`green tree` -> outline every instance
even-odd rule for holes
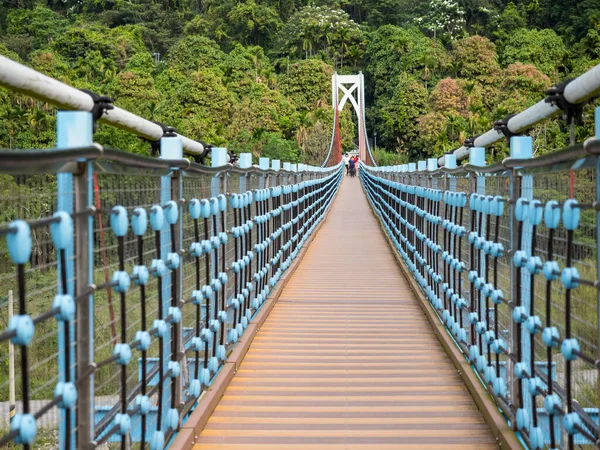
[[[407,78],[399,82],[396,86],[393,94],[389,101],[380,100],[377,104],[379,117],[377,128],[382,139],[380,144],[388,148],[393,148],[400,152],[412,155],[419,154],[421,150],[418,139],[419,133],[418,118],[428,111],[428,93],[423,84],[415,78]]]
[[[493,82],[500,69],[495,45],[487,38],[479,36],[473,36],[453,42],[453,47],[452,56],[457,65],[460,76],[469,79],[475,79],[481,82]]]
[[[364,37],[362,29],[343,10],[310,5],[295,12],[283,29],[281,34],[279,47],[281,54],[288,55],[294,58],[307,58],[321,54],[329,61],[333,62],[334,66],[341,65],[344,58],[348,59],[350,48],[354,47],[359,48],[363,45]]]
[[[466,23],[464,10],[456,0],[430,0],[428,11],[425,16],[415,19],[416,23],[425,30],[432,34],[434,38],[438,37],[447,40],[452,40],[461,37],[465,32]]]
[[[317,107],[321,107],[330,103],[332,85],[331,81],[333,73],[333,68],[321,60],[315,59],[308,59],[291,64],[286,71],[279,76],[279,81],[278,85],[281,92],[292,100],[296,108],[300,110],[311,110]]]
[[[369,92],[373,92],[376,97],[381,95],[390,96],[400,76],[405,73],[415,77],[424,77],[428,84],[435,84],[444,70],[449,65],[449,56],[443,46],[437,41],[427,37],[417,29],[413,28],[405,29],[391,25],[387,25],[379,28],[370,35],[370,40],[366,51],[367,63],[366,70],[368,83],[367,88]]]
[[[562,39],[553,30],[549,29],[536,30],[523,28],[515,31],[507,38],[503,49],[501,53],[501,59],[504,64],[510,64],[518,62],[525,64],[532,64],[554,80],[558,80],[559,72],[563,65],[563,61],[566,55],[566,48]]]

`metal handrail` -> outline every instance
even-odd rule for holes
[[[559,106],[549,98],[545,98],[534,105],[519,113],[509,118],[506,124],[507,131],[514,135],[518,135],[528,130],[536,124],[557,115],[561,110]],[[600,64],[585,73],[569,82],[564,88],[563,96],[565,101],[572,105],[579,105],[600,93]],[[488,147],[495,143],[506,139],[505,133],[493,127],[485,133],[476,137],[473,141],[472,147]],[[448,153],[456,155],[456,160],[461,160],[469,156],[470,147],[462,146]],[[444,156],[437,159],[439,165],[444,165]]]
[[[86,111],[93,111],[96,105],[92,96],[84,92],[27,67],[8,58],[0,55],[0,85],[13,90],[64,109]],[[99,121],[126,131],[131,132],[140,137],[153,141],[159,141],[165,133],[162,126],[115,106],[100,117]],[[202,142],[180,135],[185,153],[197,156],[204,155],[206,150]]]

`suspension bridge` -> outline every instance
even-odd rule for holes
[[[369,147],[364,112],[364,76],[333,75],[332,104],[335,110],[330,149],[321,167],[262,158],[256,166],[248,152],[235,161],[225,148],[216,148],[113,106],[108,98],[75,89],[0,56],[0,85],[58,106],[56,149],[0,151],[2,270],[0,274],[9,312],[0,332],[1,355],[8,355],[9,379],[1,384],[10,392],[0,445],[19,445],[26,449],[41,447],[45,428],[56,428],[49,446],[64,449],[120,448],[181,449],[220,448],[590,448],[599,447],[600,365],[600,303],[599,224],[600,107],[595,110],[597,136],[544,156],[534,157],[530,127],[560,113],[572,126],[600,90],[600,66],[545,93],[537,105],[495,124],[494,128],[444,156],[391,167],[378,167]],[[134,133],[160,149],[160,158],[141,157],[93,143],[97,121]],[[349,101],[358,118],[359,178],[343,177],[339,112]],[[486,148],[503,139],[510,144],[510,158],[487,166]],[[210,167],[190,161],[185,155],[210,159]]]

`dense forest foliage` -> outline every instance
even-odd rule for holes
[[[539,101],[549,86],[581,73],[600,62],[600,0],[116,0],[3,0],[0,5],[0,53],[74,86],[111,96],[117,105],[148,118],[173,126],[182,134],[228,148],[290,161],[319,162],[328,148],[332,125],[331,76],[335,69],[340,73],[364,72],[366,78],[368,130],[377,136],[379,163],[440,154],[460,145],[466,138],[488,130],[493,122]],[[53,146],[55,140],[53,107],[0,89],[0,148],[36,148]],[[558,118],[536,127],[532,132],[538,154],[568,145],[568,126]],[[149,153],[149,144],[123,132],[101,125],[95,139],[99,142],[138,153]],[[345,148],[351,148],[355,132],[350,111],[344,111],[342,126]],[[591,131],[590,113],[576,130],[577,139],[587,137]],[[489,158],[501,158],[506,150],[501,144]]]

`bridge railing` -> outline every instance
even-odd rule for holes
[[[455,155],[446,155],[445,168],[438,169],[436,159],[400,167],[365,168],[360,172],[364,187],[391,240],[433,308],[513,427],[531,448],[571,448],[575,445],[597,446],[599,441],[598,410],[600,403],[600,278],[598,226],[600,222],[598,171],[600,163],[600,140],[593,139],[552,154],[533,158],[531,137],[511,137],[511,157],[498,164],[485,166],[484,148],[471,148],[470,164],[456,168]]]
[[[341,180],[340,166],[325,169],[301,166],[299,171],[233,167],[225,163],[225,149],[213,149],[213,167],[201,166],[182,158],[182,142],[178,136],[161,138],[161,159],[142,157],[92,144],[92,113],[80,112],[58,112],[59,150],[0,151],[1,260],[0,277],[4,288],[15,295],[16,313],[2,325],[0,339],[1,353],[6,355],[11,344],[21,358],[16,368],[18,410],[0,441],[0,446],[11,442],[32,448],[38,428],[59,426],[57,448],[88,449],[106,442],[123,442],[123,449],[137,442],[142,448],[163,449],[196,405],[250,322],[329,208]],[[10,381],[2,380],[2,392],[7,393]]]

